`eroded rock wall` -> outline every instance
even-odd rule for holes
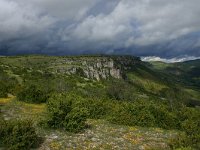
[[[136,57],[128,56],[114,56],[112,57],[82,57],[64,58],[60,59],[52,63],[55,72],[58,73],[71,75],[76,74],[80,75],[89,79],[93,79],[98,80],[110,78],[110,77],[119,79],[123,77],[124,72],[129,70],[133,68],[136,64],[140,62],[140,59]]]

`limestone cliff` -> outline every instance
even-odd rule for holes
[[[140,62],[140,60],[138,57],[126,56],[104,56],[88,57],[84,56],[86,57],[64,57],[60,59],[58,59],[50,65],[54,66],[53,69],[55,73],[71,75],[76,74],[80,75],[86,78],[98,80],[105,79],[112,77],[118,79],[123,78],[125,71],[131,70],[136,64]]]

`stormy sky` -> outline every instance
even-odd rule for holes
[[[0,0],[0,55],[31,54],[67,55],[86,54],[128,54],[142,56],[157,56],[167,58],[186,56],[195,57],[200,57],[200,0]]]

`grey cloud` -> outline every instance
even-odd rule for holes
[[[46,15],[41,15],[40,12],[34,10],[32,7],[28,6],[22,6],[15,2],[6,0],[0,0],[0,41],[2,41],[14,39],[18,39],[22,38],[36,34],[38,34],[49,28],[54,22],[54,21],[50,16]]]
[[[133,54],[138,55],[157,55],[165,57],[170,57],[184,55],[195,55],[200,56],[199,47],[200,49],[200,22],[199,18],[200,12],[200,1],[198,0],[138,0],[50,0],[0,0],[0,53],[10,54],[23,53],[32,53],[59,54],[100,53]]]
[[[190,0],[192,1],[184,0],[183,1],[177,0],[168,0],[170,1],[162,0],[121,0],[118,4],[113,11],[109,14],[100,14],[97,16],[90,16],[81,22],[74,31],[75,36],[84,39],[92,40],[96,41],[107,40],[114,40],[120,36],[127,38],[123,46],[128,47],[132,45],[148,45],[162,42],[172,40],[184,35],[200,30],[200,21],[198,18],[200,13],[199,4],[200,6],[200,1],[196,0]]]
[[[27,0],[11,0],[13,1],[17,1],[19,4],[24,5],[30,5],[34,7],[35,8],[39,9],[45,13],[46,13],[51,16],[57,18],[55,19],[60,19],[62,20],[67,19],[78,20],[82,18],[99,0]]]

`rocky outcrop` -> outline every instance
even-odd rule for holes
[[[133,68],[140,60],[139,58],[130,56],[104,56],[100,57],[68,57],[60,59],[52,63],[51,65],[54,66],[53,68],[56,73],[71,75],[77,74],[78,75],[85,77],[89,79],[93,79],[98,80],[110,78],[110,77],[119,79],[124,77],[123,76],[124,72],[129,70]]]

